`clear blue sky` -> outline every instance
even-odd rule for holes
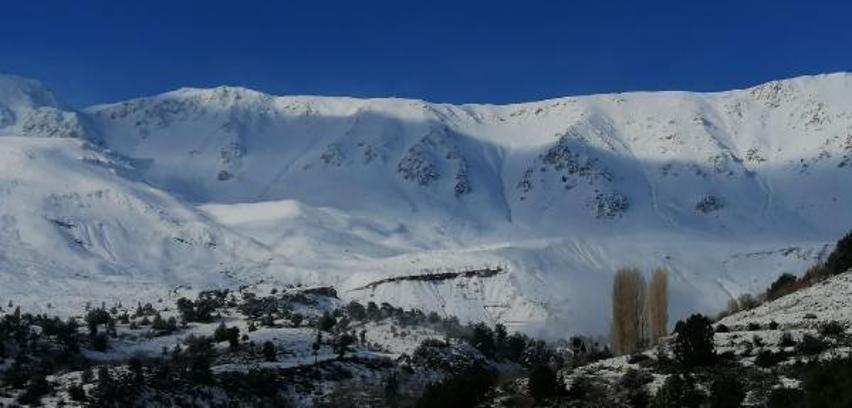
[[[4,2],[0,11],[0,72],[31,76],[48,84],[72,105],[81,106],[162,92],[183,86],[241,85],[276,94],[308,94],[412,97],[442,102],[511,102],[587,93],[666,89],[717,90],[742,87],[769,80],[805,74],[852,70],[852,1],[578,1],[366,1],[140,1],[29,1]]]

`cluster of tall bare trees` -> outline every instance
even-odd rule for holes
[[[667,286],[667,270],[663,268],[656,269],[652,275],[650,287],[646,284],[645,278],[638,268],[622,268],[617,271],[613,282],[612,305],[612,320],[611,337],[612,349],[615,354],[629,354],[637,351],[648,345],[655,344],[659,339],[667,334],[668,311]]]

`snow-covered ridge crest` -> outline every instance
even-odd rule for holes
[[[97,139],[97,134],[89,126],[84,117],[62,104],[52,91],[38,81],[15,76],[0,74],[0,136],[13,135],[40,137],[64,137]]]

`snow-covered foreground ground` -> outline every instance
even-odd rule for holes
[[[384,301],[474,320],[504,323],[519,330],[561,337],[579,332],[600,334],[607,331],[611,277],[617,267],[636,265],[647,271],[663,265],[671,270],[672,316],[720,310],[735,295],[761,290],[783,272],[800,273],[826,253],[826,247],[852,226],[852,190],[847,183],[852,161],[852,76],[845,73],[773,82],[744,90],[705,94],[674,92],[597,95],[502,106],[434,104],[417,100],[273,96],[241,88],[189,89],[76,111],[63,105],[40,83],[0,75],[0,141],[0,296],[58,314],[87,302],[167,299],[175,288],[209,289],[257,282],[335,284],[344,300]],[[487,276],[466,271],[500,270]]]

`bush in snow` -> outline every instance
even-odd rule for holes
[[[478,364],[461,374],[439,383],[430,385],[426,390],[416,406],[421,407],[463,408],[476,406],[484,400],[487,393],[491,388],[496,379],[495,374]]]
[[[824,336],[831,337],[836,337],[840,336],[844,334],[846,329],[844,325],[839,322],[835,321],[832,321],[823,323],[819,327],[819,333]]]
[[[813,369],[806,378],[804,384],[804,393],[805,407],[847,407],[852,406],[852,359],[845,358],[823,363]]]
[[[698,408],[704,403],[705,397],[697,388],[693,377],[689,375],[684,375],[674,374],[667,377],[663,385],[657,392],[652,403],[652,407],[657,408]]]
[[[691,367],[712,363],[715,359],[714,331],[710,320],[705,316],[698,314],[693,314],[685,321],[679,321],[676,326],[675,331],[677,334],[675,341],[674,351],[677,358],[684,366]]]
[[[710,388],[710,396],[709,400],[711,408],[737,408],[741,406],[746,396],[744,386],[735,373],[720,373],[713,382]]]
[[[826,261],[825,266],[832,275],[845,272],[852,269],[852,232],[849,232],[837,242],[835,248]]]
[[[807,355],[816,355],[822,353],[827,347],[825,341],[807,332],[803,337],[801,341],[796,348],[797,352]]]
[[[618,385],[623,395],[621,399],[625,402],[627,406],[634,407],[647,407],[650,402],[650,396],[647,390],[647,385],[653,381],[653,376],[647,372],[630,368],[619,380]]]
[[[554,396],[559,392],[559,385],[556,374],[548,365],[539,365],[532,370],[528,379],[528,390],[530,394],[537,402]]]

